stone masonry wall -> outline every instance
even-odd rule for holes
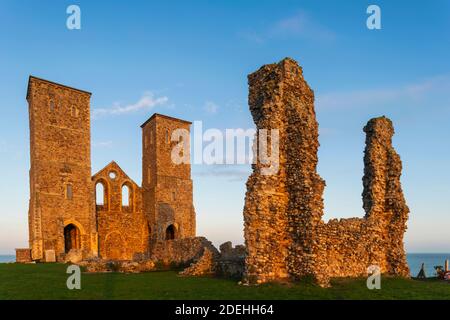
[[[65,227],[72,225],[77,228],[78,245],[86,257],[95,255],[97,250],[97,240],[93,194],[92,190],[90,154],[90,93],[30,76],[28,87],[27,100],[29,104],[30,139],[30,191],[29,214],[29,237],[33,260],[45,261],[47,257],[56,257],[57,261],[62,261],[65,254]]]
[[[178,129],[184,129],[188,133],[185,139],[187,156],[189,153],[189,138],[190,122],[158,114],[154,115],[142,125],[142,144],[143,148],[142,167],[143,210],[150,222],[152,239],[156,241],[165,240],[167,236],[167,229],[170,227],[174,229],[174,239],[196,237],[196,220],[193,204],[193,189],[190,162],[177,164],[172,161],[172,151],[178,142],[172,140],[172,133]]]
[[[191,264],[190,266],[179,273],[180,275],[187,276],[195,276],[214,275],[216,271],[216,258],[213,252],[207,248],[204,248],[203,254],[196,262]]]
[[[25,248],[18,248],[20,249],[16,249],[16,262],[19,263],[31,263],[32,261],[31,253],[31,249]]]
[[[204,248],[202,255],[197,259],[187,268],[180,272],[180,275],[189,276],[193,276],[214,275],[229,278],[242,279],[244,271],[245,259],[245,247],[242,245],[237,245],[234,249],[231,242],[225,242],[220,247],[220,253],[214,248],[210,246]]]
[[[368,265],[378,265],[383,272],[405,276],[409,274],[402,243],[409,210],[405,203],[400,183],[401,161],[392,146],[393,127],[391,121],[383,117],[370,120],[364,130],[367,135],[366,144],[363,200],[366,216],[362,219],[350,219],[332,220],[328,223],[322,222],[324,182],[317,173],[318,127],[314,107],[314,94],[304,79],[301,68],[294,60],[287,58],[277,64],[267,65],[249,76],[249,107],[258,131],[262,129],[279,129],[279,171],[272,175],[262,175],[262,169],[266,166],[259,162],[253,165],[253,173],[248,179],[244,211],[245,235],[247,254],[246,260],[245,281],[249,283],[262,283],[270,281],[295,279],[305,276],[312,276],[320,285],[328,286],[330,277],[361,276],[366,274]]]
[[[103,186],[104,194],[103,205],[96,205],[98,231],[99,237],[99,257],[108,260],[132,260],[143,256],[147,253],[149,242],[149,233],[148,224],[142,210],[142,197],[141,188],[125,174],[123,170],[114,162],[112,162],[92,177],[94,185],[101,183]],[[124,205],[123,200],[126,195],[124,188],[128,188],[128,205]]]
[[[245,246],[241,245],[237,245],[233,247],[231,242],[224,242],[220,247],[220,255],[217,261],[216,268],[216,275],[224,277],[231,278],[241,279],[244,273],[245,263],[245,257],[246,251]]]
[[[166,240],[156,241],[151,244],[149,256],[152,261],[160,261],[169,265],[172,262],[182,264],[188,264],[198,260],[203,255],[205,247],[206,248],[215,255],[219,253],[209,240],[203,237],[194,237],[192,238],[188,238],[171,240],[165,241]]]

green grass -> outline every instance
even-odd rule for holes
[[[324,289],[305,281],[294,284],[270,284],[250,287],[238,285],[236,280],[202,277],[198,278],[184,277],[179,277],[175,271],[166,271],[137,274],[121,274],[117,273],[91,274],[83,273],[81,279],[82,290],[68,290],[66,286],[67,276],[66,271],[67,265],[59,264],[39,264],[33,265],[11,264],[0,264],[0,299],[143,299],[450,299],[450,284],[437,280],[422,281],[396,278],[382,277],[381,290],[367,290],[365,279],[337,279],[332,282],[332,288]]]

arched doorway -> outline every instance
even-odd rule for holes
[[[176,229],[174,225],[169,225],[166,230],[166,240],[171,240],[175,239],[176,231]]]
[[[80,230],[73,224],[68,224],[64,229],[65,250],[65,253],[68,253],[70,250],[75,249],[80,249],[81,247],[80,234]]]

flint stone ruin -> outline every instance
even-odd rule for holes
[[[279,129],[279,171],[272,175],[265,175],[261,172],[267,166],[258,161],[253,167],[253,172],[247,182],[244,212],[246,251],[244,283],[256,284],[274,281],[296,280],[301,277],[310,276],[320,285],[326,287],[331,277],[348,277],[367,276],[367,268],[372,265],[379,266],[382,273],[408,277],[409,273],[403,242],[409,210],[405,202],[400,181],[402,166],[400,158],[392,146],[393,126],[391,121],[385,117],[371,119],[365,127],[366,139],[363,185],[363,207],[366,213],[364,218],[334,219],[326,223],[322,221],[324,181],[317,173],[318,151],[318,126],[314,106],[314,93],[303,78],[302,69],[294,60],[287,58],[278,63],[266,65],[248,76],[249,86],[249,107],[257,129]],[[255,139],[254,150],[258,147]]]

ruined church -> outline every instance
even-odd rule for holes
[[[91,171],[90,101],[91,93],[31,76],[28,85],[27,98],[29,110],[31,168],[29,172],[30,184],[29,215],[29,249],[17,249],[17,260],[47,262],[66,261],[69,254],[79,260],[95,257],[114,260],[132,260],[146,255],[162,241],[196,237],[196,227],[190,163],[174,164],[170,157],[174,142],[170,139],[172,131],[179,128],[190,130],[190,122],[159,114],[155,114],[142,124],[142,185],[137,185],[114,161],[92,176]]]
[[[85,260],[91,258],[104,261],[89,265],[92,270],[108,270],[105,260],[139,260],[190,263],[182,275],[217,274],[238,277],[246,284],[258,284],[276,281],[294,281],[306,276],[312,277],[320,286],[330,286],[330,278],[367,276],[368,268],[376,267],[383,273],[407,277],[409,273],[403,241],[409,212],[401,185],[402,163],[392,144],[394,129],[392,122],[386,117],[371,118],[363,129],[366,135],[362,199],[365,217],[322,221],[325,182],[317,172],[319,140],[319,133],[314,104],[314,93],[304,78],[302,69],[294,59],[286,58],[278,63],[266,65],[248,76],[249,92],[249,107],[257,130],[275,130],[279,131],[277,171],[270,175],[263,174],[268,164],[258,158],[248,179],[243,213],[245,246],[232,247],[230,241],[220,246],[220,253],[205,237],[196,237],[190,164],[174,164],[170,159],[174,143],[169,138],[173,130],[182,128],[189,132],[191,122],[155,114],[142,125],[142,186],[136,185],[114,161],[91,177],[90,144],[90,93],[33,77],[29,79],[27,98],[29,104],[31,157],[29,219],[30,248],[16,250],[18,262],[37,261],[43,262]],[[261,146],[258,133],[253,148],[256,154]]]

